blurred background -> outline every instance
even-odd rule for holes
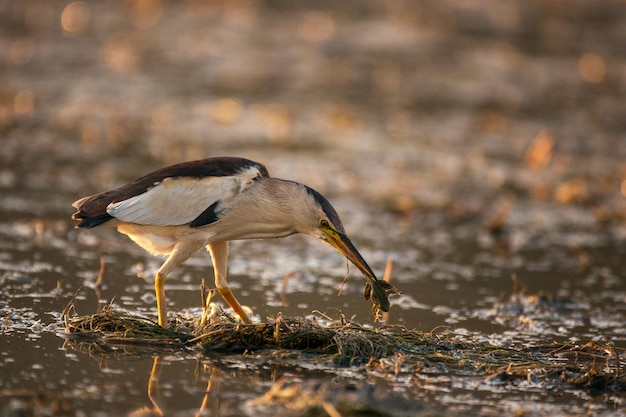
[[[607,207],[606,217],[623,208],[621,186],[624,179],[626,54],[623,1],[505,1],[501,2],[357,1],[353,2],[313,1],[192,1],[132,0],[115,2],[1,1],[2,42],[0,127],[2,134],[2,188],[28,188],[50,198],[49,192],[80,195],[114,186],[153,168],[179,161],[233,153],[263,161],[274,175],[303,181],[331,196],[348,194],[408,214],[417,209],[462,206],[482,210],[496,198],[529,199],[535,202]]]
[[[71,203],[80,197],[113,188],[167,164],[219,155],[238,155],[264,163],[272,175],[306,183],[332,200],[356,246],[379,275],[389,259],[395,261],[391,280],[404,294],[395,298],[389,321],[427,330],[443,325],[460,334],[498,335],[500,342],[537,343],[608,338],[624,348],[626,341],[626,211],[626,2],[619,0],[324,1],[167,1],[163,0],[87,1],[0,0],[0,281],[3,294],[0,303],[9,331],[55,320],[79,285],[93,287],[102,255],[107,269],[103,297],[129,309],[155,314],[151,278],[161,263],[112,231],[73,231]],[[370,306],[362,300],[363,279],[353,270],[341,298],[335,297],[346,270],[341,256],[303,237],[291,237],[288,241],[235,243],[231,252],[231,276],[235,293],[262,318],[278,313],[306,315],[317,309],[335,317],[340,311],[363,322],[371,322]],[[195,256],[167,290],[174,312],[199,306],[199,277],[212,277],[207,254]],[[98,301],[92,291],[84,291],[76,303],[79,314],[92,314]]]

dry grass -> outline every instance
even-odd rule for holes
[[[617,349],[609,342],[590,342],[584,345],[570,344],[556,344],[544,346],[513,348],[453,339],[441,335],[387,325],[374,328],[369,328],[343,320],[324,325],[314,319],[278,317],[265,323],[253,324],[241,324],[224,315],[214,317],[201,327],[197,318],[179,317],[173,323],[174,329],[164,329],[151,320],[116,312],[108,306],[100,313],[84,317],[66,318],[65,337],[92,353],[107,354],[114,351],[111,347],[133,347],[156,349],[191,349],[209,354],[230,354],[275,352],[288,352],[315,357],[343,366],[353,364],[366,364],[368,371],[387,377],[405,377],[418,383],[420,379],[435,375],[478,378],[478,383],[539,383],[551,387],[563,385],[597,391],[626,391],[626,379],[623,374],[624,351]]]

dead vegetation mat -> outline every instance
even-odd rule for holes
[[[595,392],[626,392],[626,378],[623,372],[626,353],[609,342],[592,341],[585,344],[557,343],[527,347],[507,347],[449,337],[445,334],[427,333],[399,326],[383,325],[372,328],[342,319],[323,323],[318,319],[277,317],[260,324],[240,324],[225,315],[214,317],[201,327],[197,318],[179,317],[170,322],[170,328],[165,329],[152,320],[114,311],[106,307],[102,312],[84,317],[65,317],[65,329],[62,335],[71,347],[93,354],[113,355],[120,354],[135,354],[142,349],[154,354],[166,350],[194,351],[207,355],[220,354],[260,355],[269,353],[275,357],[297,356],[299,360],[327,361],[332,366],[365,366],[369,372],[390,378],[403,378],[418,383],[438,377],[454,378],[467,377],[478,378],[478,383],[496,384],[500,383],[540,385],[552,389],[565,386],[579,388]]]

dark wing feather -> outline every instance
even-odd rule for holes
[[[114,217],[107,213],[107,207],[112,203],[116,203],[143,194],[163,181],[168,178],[199,178],[233,176],[251,167],[257,168],[261,177],[270,177],[267,169],[261,164],[243,158],[229,157],[216,157],[176,164],[154,171],[116,189],[93,195],[78,200],[72,204],[77,210],[71,217],[75,220],[80,220],[76,227],[95,227],[108,221]],[[194,227],[208,223],[212,208],[210,206],[205,212],[199,215],[199,219],[194,220]]]
[[[210,206],[191,222],[190,225],[192,227],[198,227],[207,225],[213,223],[219,219],[218,208],[220,201],[217,201]]]

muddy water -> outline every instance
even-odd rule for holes
[[[60,313],[81,285],[75,304],[76,315],[93,314],[103,302],[152,318],[156,314],[151,278],[161,263],[112,230],[75,231],[69,217],[73,200],[123,183],[166,164],[217,155],[239,155],[263,162],[273,175],[303,182],[323,192],[337,208],[351,237],[375,271],[381,275],[389,258],[394,261],[393,282],[404,293],[394,299],[388,322],[503,345],[544,345],[556,341],[610,340],[619,349],[626,348],[626,227],[625,223],[626,161],[626,8],[623,2],[476,2],[462,6],[448,2],[285,3],[117,2],[0,2],[2,53],[0,99],[0,408],[5,415],[118,415],[165,410],[171,415],[290,414],[288,409],[270,410],[253,402],[281,380],[353,382],[394,414],[430,414],[619,415],[624,393],[599,395],[563,388],[479,384],[454,375],[425,384],[377,378],[358,369],[321,367],[313,361],[293,364],[263,358],[139,350],[92,351],[59,339]],[[370,304],[362,300],[363,279],[352,269],[341,295],[337,295],[346,271],[342,257],[308,238],[297,236],[270,242],[237,242],[232,245],[230,268],[232,287],[242,303],[252,307],[258,320],[277,315],[343,315],[371,324]],[[208,254],[198,254],[167,285],[170,312],[198,314],[200,278],[213,278]],[[101,259],[106,263],[102,295],[94,291]],[[161,371],[149,387],[151,370]]]

